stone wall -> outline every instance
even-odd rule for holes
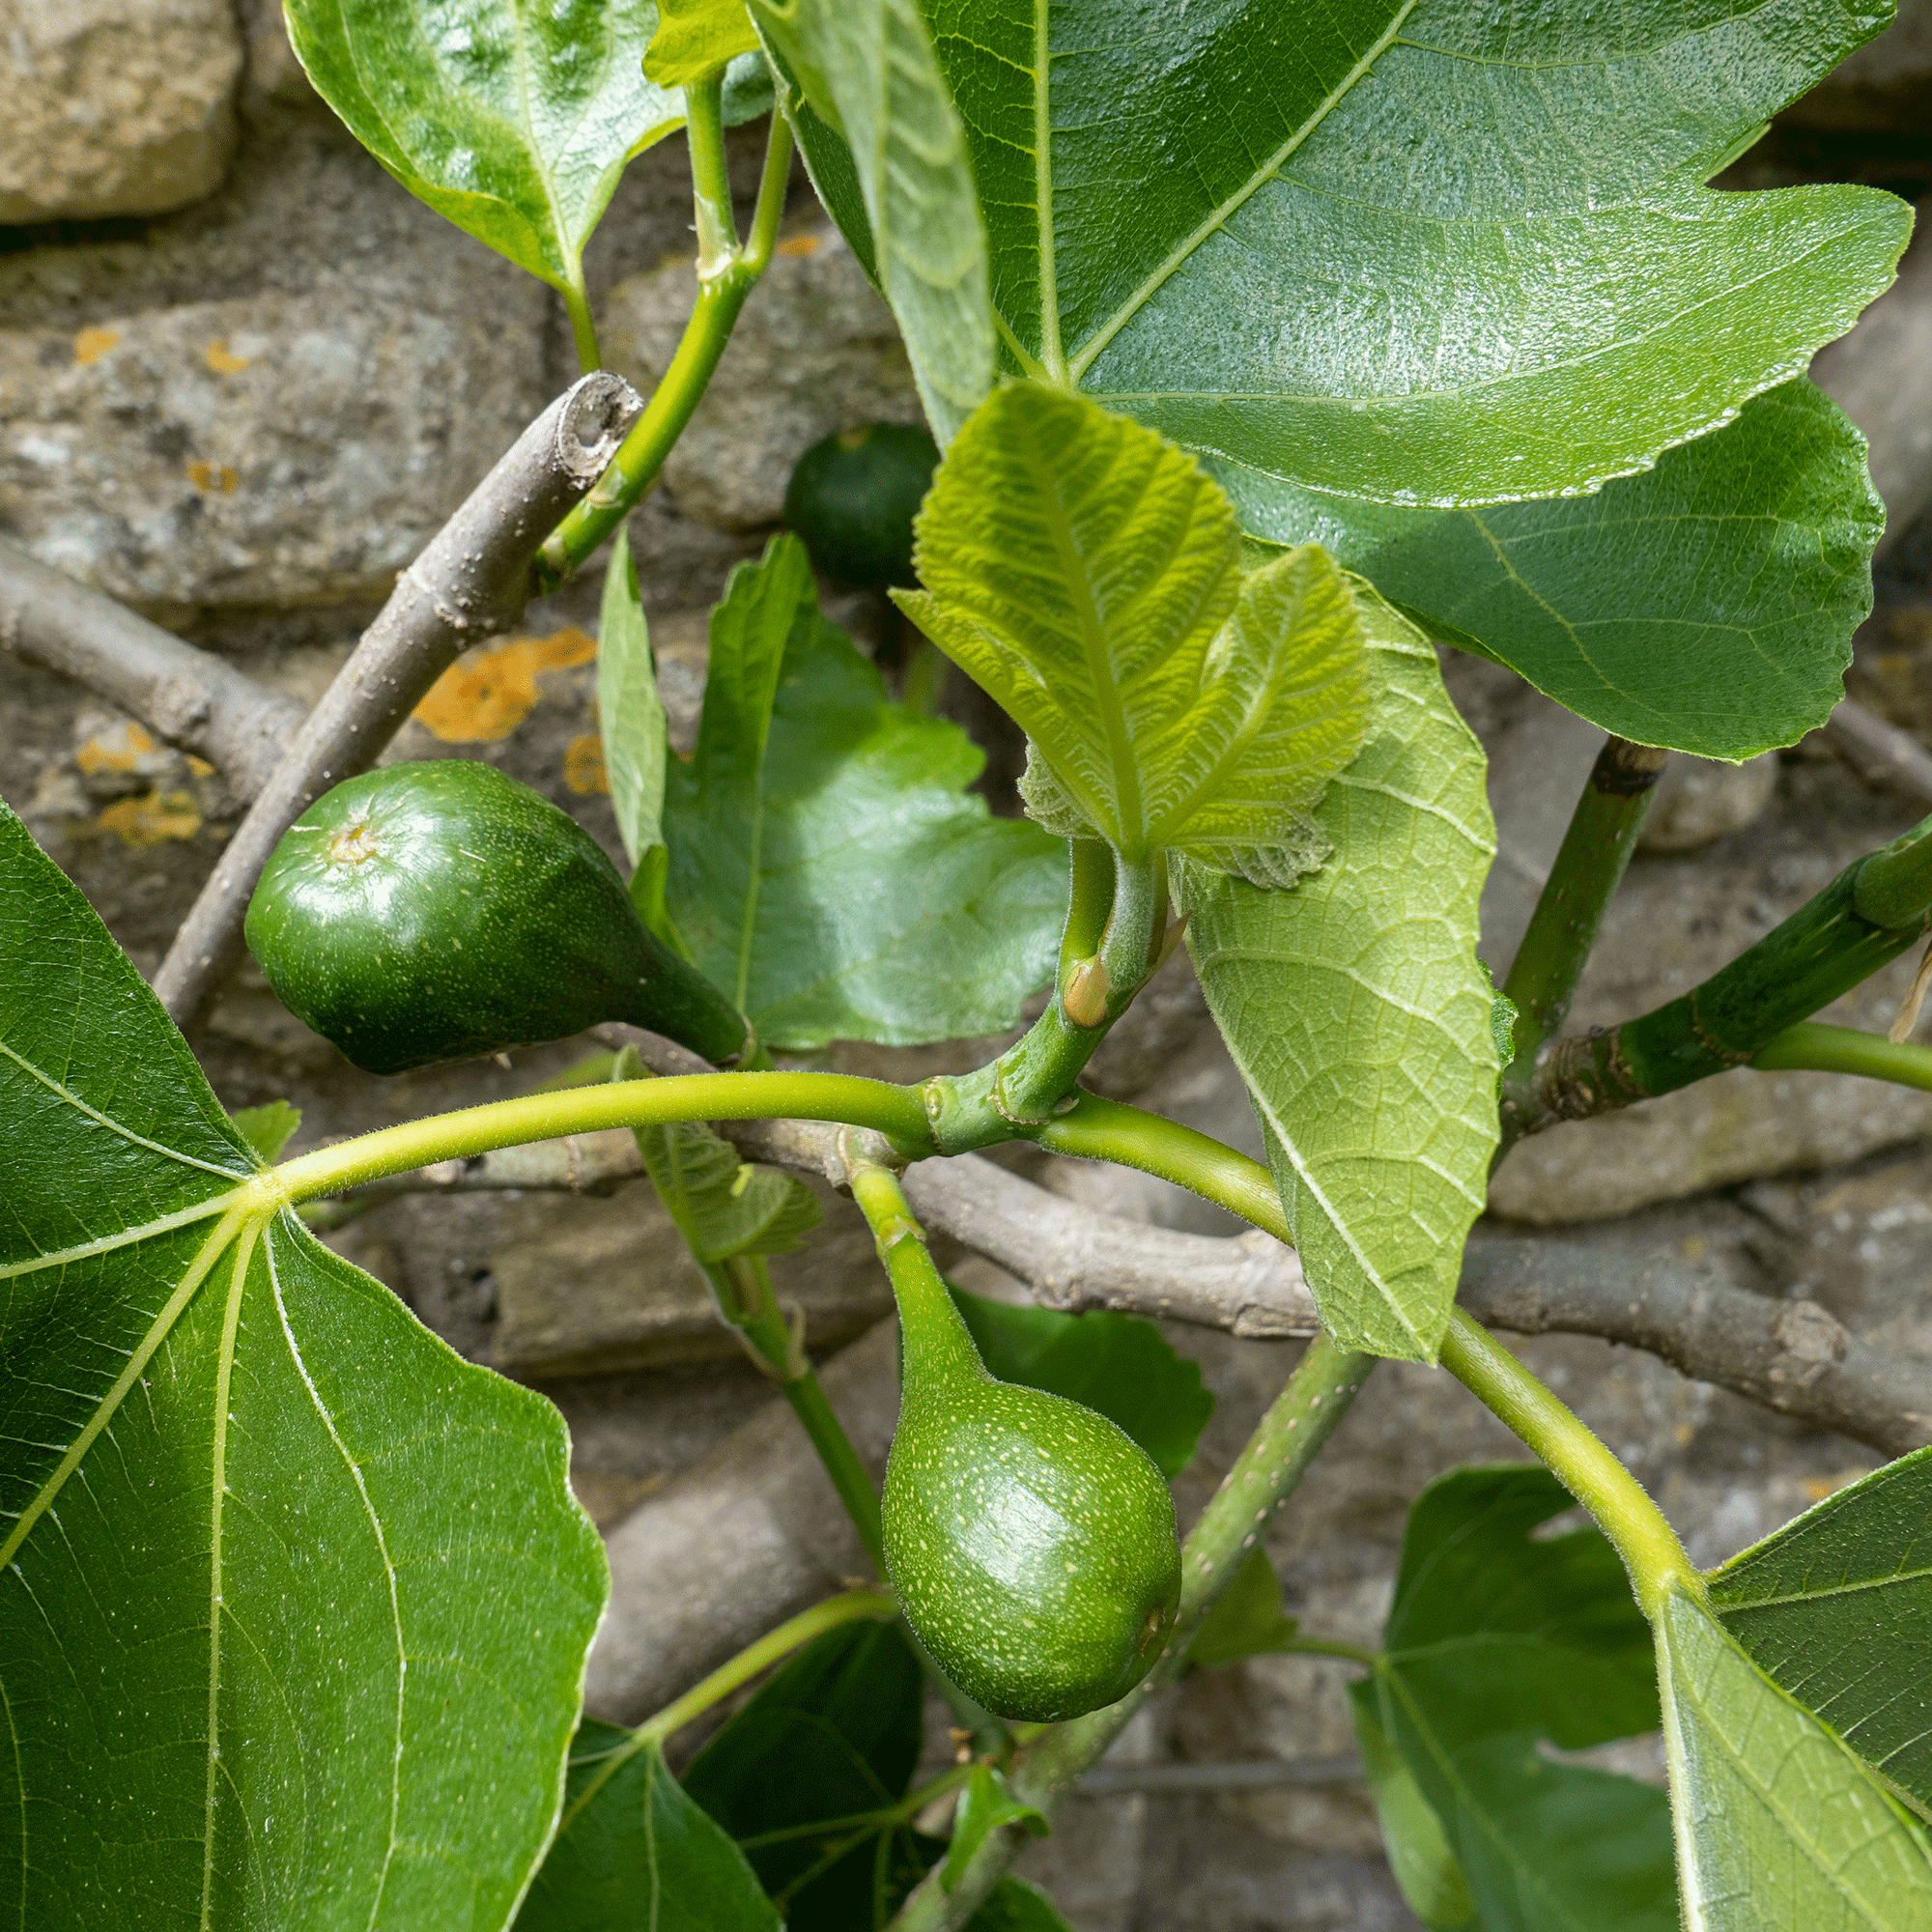
[[[553,295],[417,205],[349,140],[308,90],[264,0],[0,0],[0,57],[12,104],[1,154],[0,532],[293,695],[318,695],[392,580],[517,431],[574,374],[569,332]],[[1758,1294],[1816,1298],[1850,1326],[1932,1361],[1932,1097],[1816,1076],[1735,1074],[1625,1118],[1556,1129],[1517,1151],[1498,1173],[1484,1239],[1505,1223],[1701,1259]],[[413,1198],[366,1216],[334,1238],[468,1354],[541,1383],[573,1422],[580,1491],[611,1525],[726,1440],[769,1392],[719,1327],[645,1188],[611,1196]],[[797,183],[782,243],[664,485],[632,522],[674,734],[688,744],[702,685],[706,611],[730,563],[763,545],[798,452],[836,426],[918,412],[890,318]],[[1081,1800],[1031,1859],[1083,1932],[1252,1927],[1363,1932],[1411,1925],[1385,1873],[1360,1783],[1335,1776],[1261,1791]],[[1783,916],[1852,854],[1897,832],[1924,808],[1867,788],[1822,744],[1810,742],[1738,772],[1684,765],[1612,915],[1577,1016],[1605,1020],[1669,997]],[[0,654],[0,788],[149,971],[240,815],[222,778],[76,688]],[[1702,1561],[1721,1557],[1872,1463],[1868,1454],[1597,1343],[1546,1340],[1525,1350],[1657,1492]],[[1269,1541],[1293,1609],[1312,1630],[1371,1642],[1386,1605],[1405,1506],[1426,1479],[1463,1460],[1517,1455],[1513,1441],[1442,1375],[1386,1367]],[[394,755],[485,757],[543,790],[616,847],[594,739],[595,574],[452,670],[395,744]],[[197,1041],[225,1103],[290,1097],[305,1111],[300,1145],[528,1087],[586,1050],[582,1041],[380,1083],[354,1072],[244,969]],[[1599,737],[1494,668],[1452,659],[1451,686],[1490,749],[1503,852],[1485,905],[1488,957],[1507,961]],[[1120,1755],[1137,1762],[1331,1757],[1350,1749],[1337,1668],[1286,1658],[1192,1678],[1133,1730]],[[633,167],[591,251],[592,292],[614,364],[647,386],[692,299],[682,144],[669,141]],[[1252,1149],[1253,1121],[1181,961],[1139,1009],[1099,1070],[1105,1085]],[[1861,640],[1857,692],[1932,745],[1932,543],[1919,536],[1891,551],[1884,606]],[[866,1326],[889,1302],[850,1208],[829,1201],[825,1232],[784,1277],[821,1349]],[[1176,1329],[1221,1403],[1182,1509],[1199,1506],[1293,1358],[1293,1349]],[[1927,128],[1922,7],[1791,125]],[[1047,1184],[1146,1221],[1215,1231],[1214,1210],[1144,1178],[1036,1160]],[[954,690],[956,714],[988,742],[995,804],[1010,810],[1014,740],[969,692]],[[1844,1004],[1861,1024],[1884,1023],[1912,970],[1904,960]],[[755,129],[732,146],[739,188],[755,176]],[[834,1063],[910,1071],[912,1059],[848,1051]],[[878,610],[849,598],[837,608],[867,638]]]

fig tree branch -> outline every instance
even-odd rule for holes
[[[627,383],[607,373],[585,375],[532,423],[400,578],[389,599],[270,775],[180,929],[156,980],[156,991],[178,1025],[190,1025],[240,955],[242,915],[263,866],[285,831],[320,792],[372,765],[401,724],[461,650],[516,623],[534,592],[533,563],[544,539],[602,471],[641,404]]]

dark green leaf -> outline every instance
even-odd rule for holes
[[[1792,377],[1887,284],[1910,225],[1905,206],[1874,191],[1835,185],[1761,193],[1715,193],[1704,185],[1754,129],[1886,22],[1883,0],[1635,0],[1619,7],[1473,8],[1458,0],[1256,0],[1122,11],[1114,0],[1065,0],[999,10],[924,0],[937,52],[964,124],[990,242],[993,299],[1011,366],[1071,383],[1182,443],[1305,485],[1391,502],[1453,504],[1549,496],[1639,469],[1662,449],[1721,424],[1754,394]]]
[[[820,613],[805,546],[790,536],[775,539],[759,566],[739,566],[713,616],[710,668],[695,760],[669,766],[664,820],[671,856],[666,906],[699,966],[740,1005],[767,1045],[804,1050],[841,1037],[902,1044],[990,1033],[1017,1024],[1024,998],[1051,977],[1067,895],[1065,846],[1023,821],[993,819],[981,799],[964,794],[984,757],[957,726],[888,703],[880,675]]]
[[[1214,1406],[1214,1396],[1203,1387],[1198,1364],[1179,1354],[1150,1321],[1107,1310],[1069,1315],[1037,1307],[997,1302],[952,1288],[952,1293],[987,1367],[996,1378],[1066,1397],[1105,1415],[1136,1441],[1170,1480],[1185,1468]]]
[[[257,1107],[239,1110],[230,1117],[235,1127],[264,1162],[272,1164],[300,1125],[301,1113],[285,1099],[277,1099]]]
[[[1634,740],[1733,760],[1788,743],[1822,724],[1841,696],[1853,631],[1870,610],[1869,559],[1884,515],[1865,471],[1862,437],[1826,396],[1803,380],[1753,399],[1730,425],[1662,456],[1653,470],[1607,484],[1600,493],[1480,510],[1434,511],[1370,505],[1217,465],[1247,530],[1279,543],[1321,542],[1435,636],[1472,646],[1510,665],[1548,696],[1606,729]]]
[[[993,1831],[1009,1825],[1020,1826],[1032,1837],[1047,1836],[1051,1829],[1045,1815],[1036,1807],[1013,1797],[1000,1769],[981,1763],[976,1764],[956,1804],[952,1836],[942,1872],[942,1887],[952,1891],[974,1854]]]
[[[83,899],[0,807],[0,1143],[7,1151],[0,1257],[0,1654],[10,1746],[0,1756],[0,1895],[30,1899],[33,1932],[122,1925],[407,1926],[503,1922],[548,1838],[607,1578],[600,1545],[566,1486],[566,1430],[542,1398],[460,1360],[380,1285],[321,1246],[275,1199],[171,1023]]]
[[[1021,383],[1000,388],[959,432],[918,519],[916,560],[924,590],[895,594],[922,629],[1024,727],[1034,749],[1023,789],[1032,816],[1065,837],[1100,837],[1134,862],[1166,848],[1264,886],[1289,886],[1328,851],[1306,813],[1360,748],[1369,723],[1370,687],[1361,619],[1344,578],[1319,548],[1292,552],[1245,577],[1230,501],[1183,451],[1081,399]]]
[[[742,0],[662,0],[659,24],[650,41],[643,63],[646,78],[664,88],[682,88],[725,66],[738,55],[755,50],[759,44]]]
[[[1297,1633],[1297,1621],[1284,1613],[1279,1580],[1264,1548],[1257,1546],[1210,1610],[1189,1651],[1189,1662],[1200,1667],[1212,1667],[1284,1649]]]
[[[1004,1878],[968,1922],[965,1932],[1070,1932],[1068,1927],[1046,1894],[1029,1883],[1009,1875]]]
[[[1673,1805],[1677,1814],[1685,1925],[1692,1932],[1760,1932],[1760,1928],[1830,1927],[1841,1932],[1923,1932],[1932,1925],[1932,1843],[1863,1762],[1820,1719],[1770,1681],[1710,1612],[1679,1589],[1666,1598],[1657,1628]]]
[[[752,16],[797,84],[809,113],[793,118],[832,212],[863,233],[865,246],[854,246],[895,311],[934,436],[943,447],[986,392],[994,372],[994,324],[987,290],[986,240],[957,115],[936,63],[916,0],[843,0],[837,6],[795,0],[752,0]]]
[[[1192,913],[1187,938],[1209,1007],[1249,1089],[1305,1271],[1331,1337],[1349,1349],[1433,1360],[1456,1291],[1465,1232],[1483,1207],[1497,1129],[1493,994],[1476,952],[1479,895],[1495,842],[1480,748],[1444,692],[1434,648],[1362,585],[1357,584],[1377,696],[1370,739],[1353,763],[1331,782],[1314,819],[1335,849],[1327,864],[1288,892],[1267,892],[1182,861],[1174,870],[1182,904]]]
[[[564,1808],[557,1833],[515,1921],[518,1932],[779,1932],[781,1918],[734,1840],[683,1792],[655,1743],[633,1750],[630,1732],[586,1719],[573,1743]]]
[[[897,1625],[866,1623],[830,1631],[790,1662],[706,1746],[685,1775],[685,1791],[742,1845],[760,1880],[780,1904],[790,1932],[859,1932],[883,1924],[877,1902],[887,1897],[886,1918],[942,1847],[902,1828],[882,1831],[873,1814],[897,1803],[908,1787],[920,1749],[923,1679],[918,1658]]]
[[[1476,1909],[1467,1883],[1443,1832],[1442,1824],[1381,1726],[1376,1682],[1367,1680],[1350,1686],[1350,1713],[1391,1871],[1412,1913],[1434,1932],[1455,1932],[1474,1919]]]
[[[620,526],[606,574],[601,611],[597,667],[597,696],[605,769],[620,836],[634,868],[663,843],[661,820],[667,758],[666,715],[658,692],[647,624],[629,551],[628,530]]]
[[[1932,1804],[1932,1447],[1895,1462],[1841,1491],[1717,1571],[1710,1579],[1711,1607],[1762,1670],[1835,1730],[1859,1753],[1923,1804]]]
[[[460,227],[578,299],[582,299],[582,252],[629,159],[684,124],[683,96],[645,79],[641,63],[658,19],[649,0],[286,0],[291,43],[317,89],[357,138],[401,184]],[[741,120],[769,109],[769,94],[759,99],[763,63],[747,56],[742,86],[727,90],[726,119]]]

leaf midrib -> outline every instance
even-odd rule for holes
[[[1795,1605],[1891,1587],[1932,1580],[1932,1564],[1894,1573],[1883,1577],[1844,1582],[1821,1589],[1807,1589],[1777,1596],[1727,1601],[1714,1595],[1713,1604],[1720,1619],[1728,1612],[1744,1612]]]

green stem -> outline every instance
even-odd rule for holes
[[[1522,1101],[1516,1131],[1530,1132],[1557,1119],[1579,1119],[1619,1108],[1751,1062],[1779,1035],[1848,992],[1922,936],[1932,894],[1932,819],[1890,846],[1855,861],[1816,896],[1696,989],[1646,1014],[1600,1033],[1562,1038],[1543,1052]]]
[[[535,571],[537,595],[557,589],[601,545],[658,478],[665,461],[696,408],[723,355],[741,308],[770,259],[781,208],[790,152],[790,133],[782,115],[774,115],[751,245],[734,251],[730,260],[708,278],[701,275],[696,306],[670,362],[609,469],[545,542]]]
[[[701,285],[726,271],[737,258],[740,246],[733,214],[724,141],[723,115],[724,69],[685,87],[687,138],[694,193],[695,226],[697,242],[697,274]]]
[[[533,1094],[431,1117],[317,1151],[274,1168],[271,1178],[287,1206],[443,1159],[464,1158],[512,1145],[598,1130],[700,1120],[796,1119],[835,1122],[874,1128],[911,1158],[933,1152],[919,1090],[853,1076],[806,1072],[733,1072],[682,1076]]]
[[[1894,1043],[1881,1035],[1809,1022],[1794,1025],[1773,1038],[1748,1064],[1758,1070],[1813,1070],[1855,1074],[1932,1091],[1932,1049],[1911,1042]]]
[[[1009,1774],[1009,1788],[1021,1802],[1048,1813],[1100,1757],[1147,1699],[1179,1675],[1203,1622],[1259,1541],[1270,1516],[1288,1498],[1346,1412],[1374,1364],[1373,1358],[1345,1351],[1321,1336],[1312,1344],[1182,1547],[1182,1602],[1174,1631],[1160,1658],[1135,1690],[1114,1706],[1050,1728],[1023,1751]],[[1005,1873],[1025,1837],[1016,1828],[989,1833],[950,1891],[942,1889],[936,1871],[922,1882],[893,1923],[893,1932],[948,1932],[966,1923]]]
[[[572,327],[582,375],[603,368],[601,350],[586,292],[581,280],[560,291]]]
[[[1502,1116],[1505,1150],[1513,1137],[1513,1122],[1521,1111],[1539,1048],[1562,1026],[1605,911],[1622,879],[1651,808],[1666,753],[1612,736],[1598,754],[1502,990],[1518,1009],[1514,1059],[1503,1082]]]
[[[721,1666],[666,1708],[631,1731],[625,1742],[598,1758],[599,1772],[572,1798],[557,1826],[560,1836],[623,1765],[647,1746],[661,1746],[666,1739],[787,1654],[831,1630],[860,1619],[886,1620],[896,1615],[896,1605],[892,1598],[876,1592],[850,1592],[821,1603],[784,1622]]]
[[[878,1493],[823,1391],[814,1372],[784,1381],[783,1392],[821,1459],[878,1575],[886,1575]]]
[[[1283,1641],[1271,1647],[1278,1653],[1334,1658],[1358,1664],[1365,1668],[1374,1669],[1379,1661],[1376,1652],[1336,1640],[1297,1636]]]
[[[1641,1608],[1654,1621],[1672,1586],[1702,1597],[1702,1579],[1662,1513],[1608,1448],[1544,1384],[1463,1310],[1455,1309],[1441,1350],[1440,1362],[1536,1453],[1605,1532],[1625,1563]]]

